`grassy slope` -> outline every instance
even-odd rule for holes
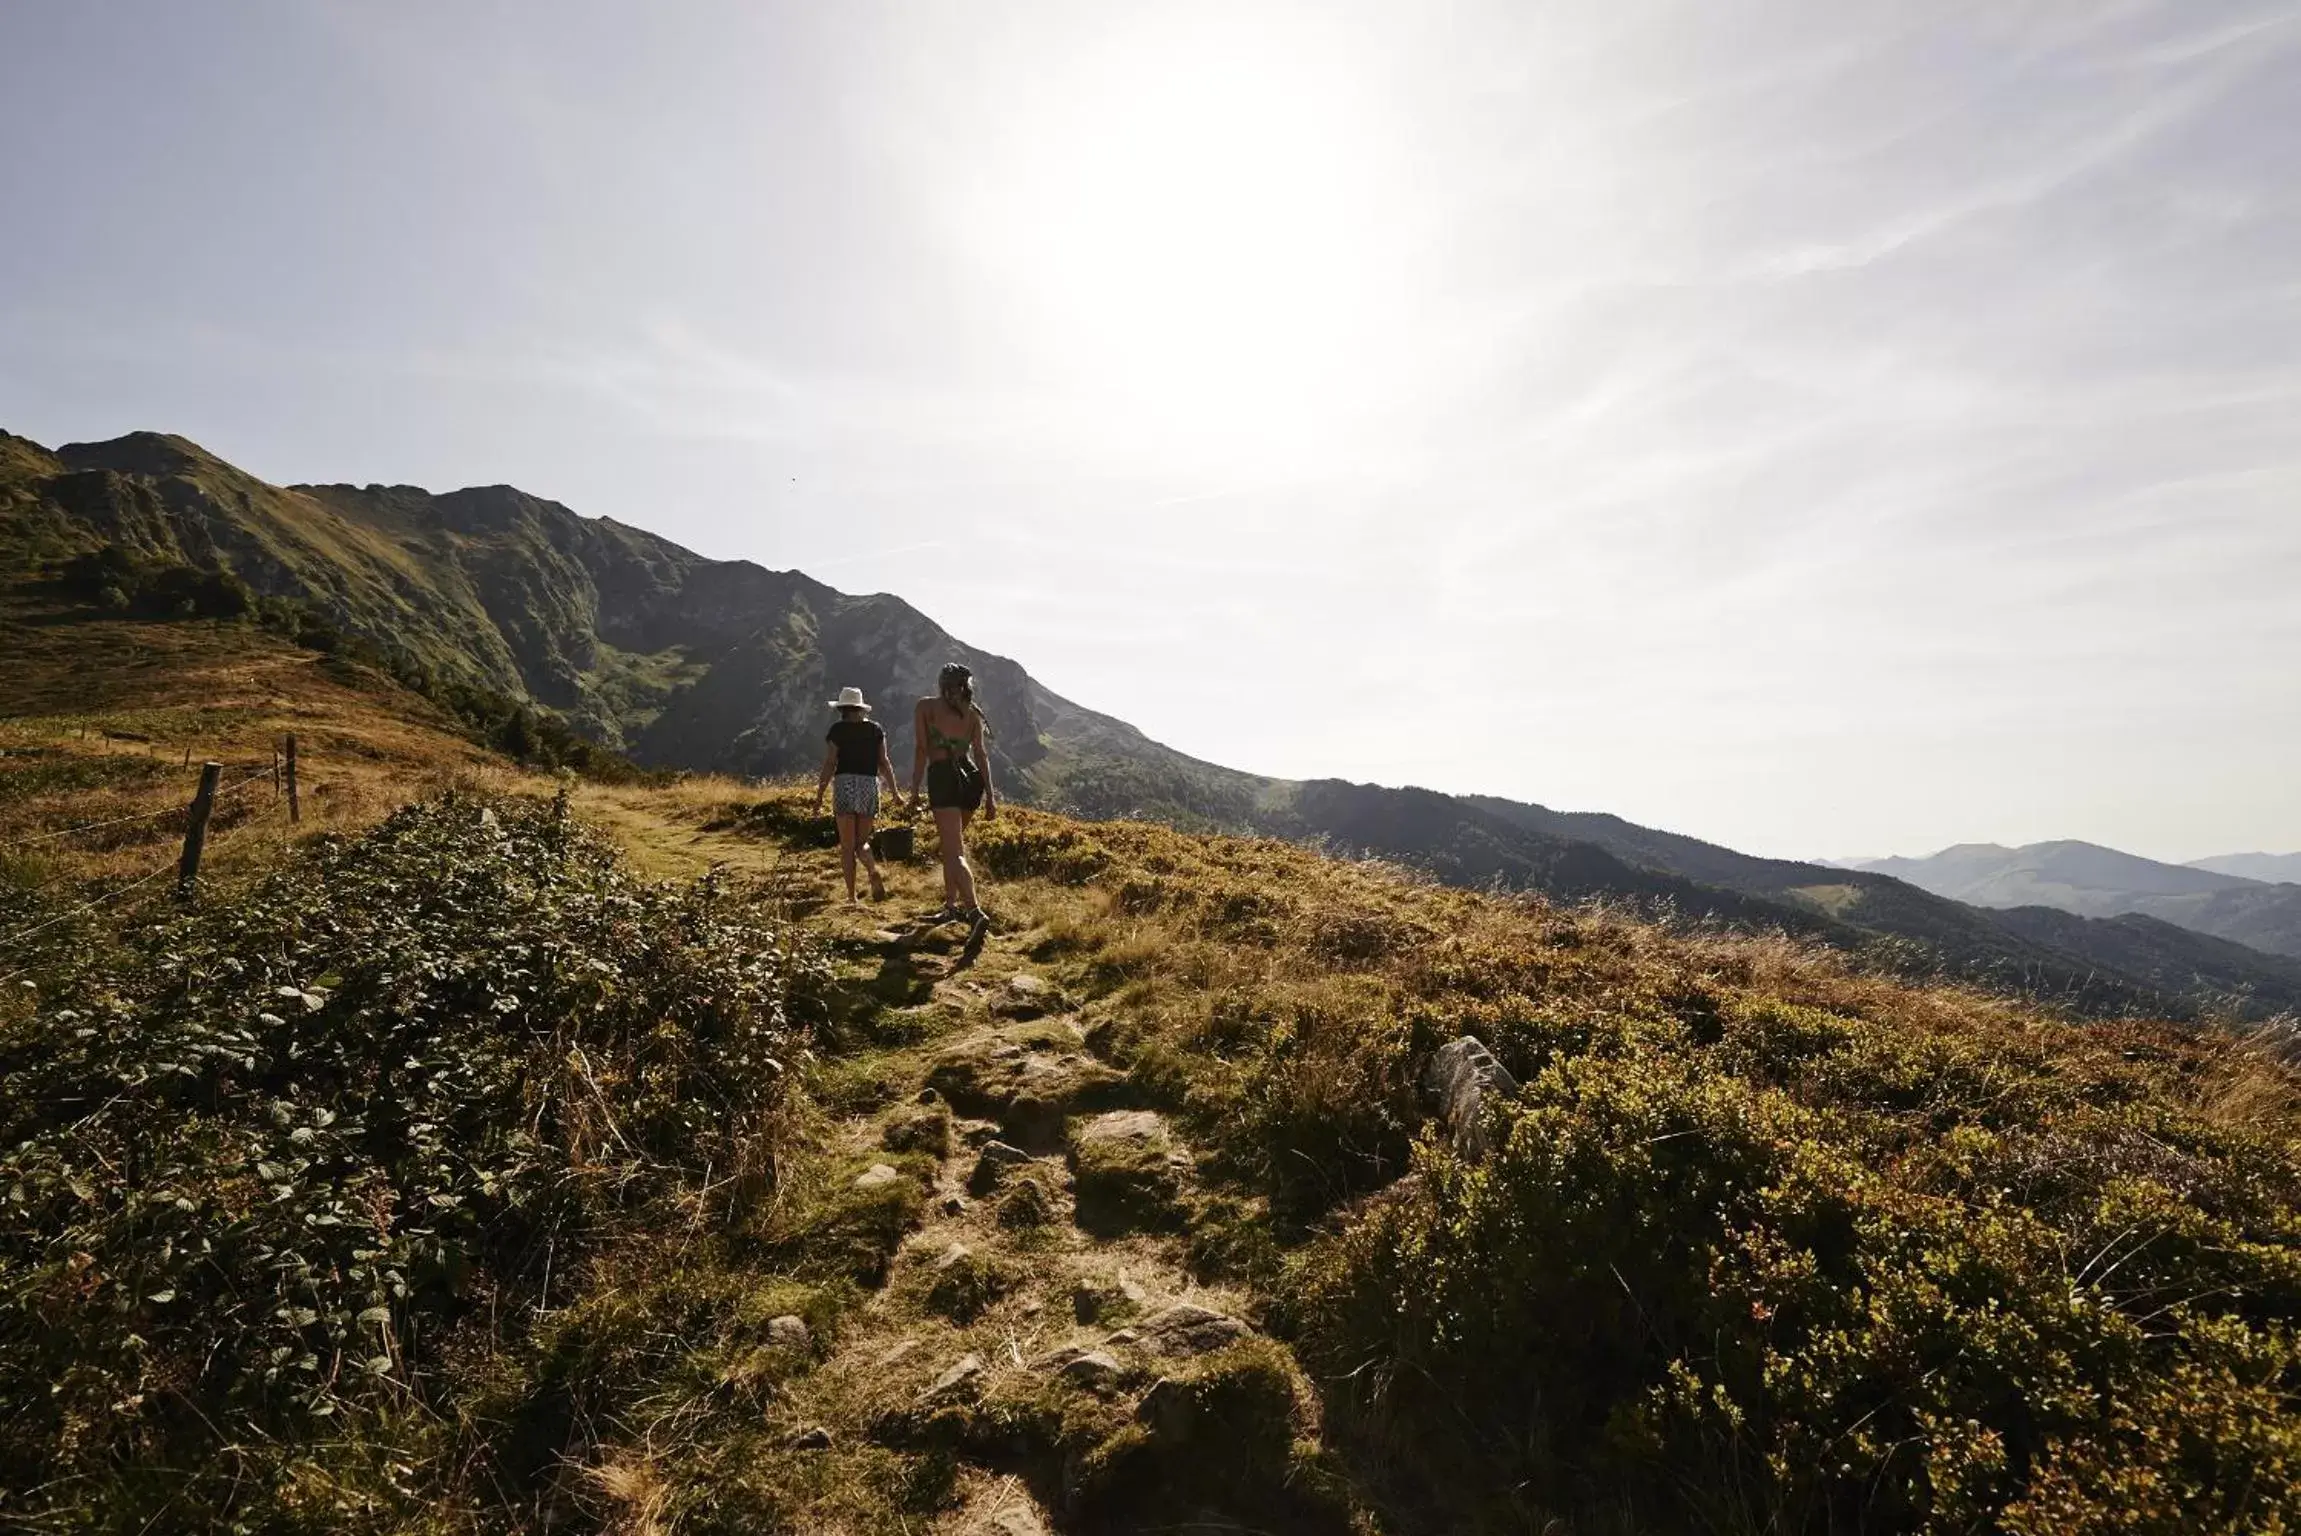
[[[273,1422],[274,1450],[236,1453],[242,1511],[291,1529],[962,1530],[1026,1510],[1064,1530],[1212,1528],[1523,1531],[1556,1517],[1590,1530],[2268,1530],[2301,1514],[2293,1330],[2301,1320],[2301,1117],[2292,1074],[2233,1042],[2144,1021],[2081,1027],[1966,991],[1883,981],[1796,939],[1697,935],[1446,888],[1292,847],[1022,812],[978,828],[978,855],[1001,926],[975,955],[915,919],[934,893],[928,868],[899,868],[891,908],[825,909],[811,923],[833,964],[808,1065],[763,1148],[773,1176],[738,1201],[702,1166],[614,1223],[541,1309],[501,1315],[484,1348],[442,1359],[413,1418],[390,1398],[352,1398],[326,1428]],[[404,694],[197,626],[102,626],[104,695],[63,687],[13,697],[0,804],[0,836],[170,795],[181,746],[246,754],[287,722],[306,734],[328,824],[351,831],[430,783],[540,784],[484,763]],[[573,805],[647,876],[773,879],[786,894],[827,894],[833,872],[802,795],[700,778],[674,786],[579,786]],[[1482,1036],[1529,1086],[1476,1174],[1431,1138],[1415,1075],[1430,1049],[1462,1030]],[[1263,1337],[1187,1361],[1117,1343],[1108,1382],[1072,1384],[1040,1367],[1051,1350],[1099,1344],[1132,1309],[1185,1300],[1249,1317]],[[1082,1155],[1079,1127],[1114,1105],[1162,1114],[1187,1162],[1109,1167]],[[1030,1199],[968,1191],[972,1138],[996,1129],[1036,1154]],[[278,844],[225,838],[219,893],[276,867]],[[922,1403],[936,1376],[971,1351],[986,1367],[972,1392]],[[70,874],[167,850],[159,843],[59,855]],[[21,1041],[42,1017],[18,994],[0,1003],[0,1041]],[[1006,1016],[1020,972],[1044,981],[1035,1020]],[[774,1343],[765,1323],[787,1311],[810,1323],[804,1348]],[[1029,1095],[1000,1088],[1001,1061],[1028,1062]],[[1090,1326],[1074,1305],[1082,1290],[1119,1308]],[[77,735],[81,725],[156,737],[153,747]],[[122,663],[162,644],[174,660],[139,672]],[[935,1124],[957,1100],[948,1156]],[[874,1161],[895,1178],[855,1188]]]
[[[268,486],[179,438],[136,433],[109,443],[70,445],[52,455],[12,437],[0,469],[0,550],[15,567],[104,535],[157,554],[235,569],[260,592],[304,597],[348,630],[412,655],[439,671],[552,706],[594,737],[657,764],[758,775],[807,770],[818,754],[821,701],[850,681],[883,701],[900,773],[911,753],[908,701],[948,656],[972,662],[994,714],[996,771],[1015,798],[1093,817],[1142,817],[1196,829],[1258,830],[1396,858],[1470,884],[1498,880],[1571,900],[1597,894],[1733,922],[1824,935],[1847,947],[1922,946],[1904,962],[2105,1012],[2182,1008],[2255,1017],[2301,1008],[2301,963],[2121,923],[2072,928],[1997,917],[1882,877],[1748,857],[1606,817],[1330,781],[1283,783],[1197,761],[1044,690],[1011,660],[969,650],[899,598],[845,595],[796,573],[705,559],[656,537],[497,485],[436,495],[410,487]],[[2237,940],[2271,940],[2258,916],[2215,911],[2159,914],[2218,926]]]

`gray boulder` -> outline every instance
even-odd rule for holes
[[[1192,1356],[1210,1353],[1251,1334],[1249,1326],[1237,1318],[1188,1302],[1174,1304],[1135,1325],[1141,1347],[1154,1353],[1171,1356]]]
[[[1486,1107],[1497,1098],[1514,1094],[1520,1085],[1478,1039],[1464,1035],[1439,1048],[1423,1072],[1422,1086],[1435,1100],[1458,1155],[1470,1160],[1482,1159],[1488,1149],[1485,1116]]]

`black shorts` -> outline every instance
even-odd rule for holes
[[[947,761],[938,760],[929,764],[927,782],[929,805],[931,809],[955,808],[970,812],[979,808],[983,795],[983,776],[971,767],[964,771]]]

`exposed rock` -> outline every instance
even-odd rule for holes
[[[954,1194],[944,1198],[941,1204],[942,1213],[950,1217],[962,1216],[968,1208],[968,1203],[964,1197]]]
[[[938,954],[954,953],[964,947],[970,935],[970,926],[963,921],[927,925],[912,930],[900,938],[900,947],[911,951]]]
[[[1162,1377],[1155,1382],[1137,1406],[1136,1418],[1164,1440],[1178,1443],[1187,1439],[1194,1416],[1192,1399],[1186,1389],[1174,1379]]]
[[[1064,1006],[1065,1000],[1061,991],[1039,977],[1023,974],[1012,977],[992,999],[990,1009],[995,1016],[1016,1019],[1032,1019],[1054,1011]]]
[[[899,1176],[898,1171],[890,1165],[882,1164],[874,1164],[854,1180],[853,1187],[860,1189],[876,1188],[894,1182]]]
[[[1209,1353],[1250,1335],[1252,1330],[1240,1319],[1191,1303],[1183,1302],[1171,1305],[1136,1325],[1142,1347],[1151,1352],[1173,1356],[1191,1356]]]
[[[980,1391],[987,1371],[987,1364],[979,1353],[969,1352],[950,1365],[921,1396],[921,1403],[933,1403],[960,1399]]]
[[[812,1348],[811,1332],[805,1320],[793,1313],[771,1318],[767,1326],[768,1342],[773,1345],[805,1351]]]
[[[928,1310],[964,1325],[1016,1289],[1024,1276],[1016,1266],[993,1255],[977,1255],[962,1244],[953,1244],[930,1268],[931,1281],[921,1299]]]
[[[1073,1128],[1070,1152],[1081,1224],[1102,1232],[1174,1225],[1181,1217],[1181,1195],[1191,1162],[1172,1139],[1163,1117],[1149,1110],[1105,1112]]]
[[[1060,1379],[1077,1386],[1093,1389],[1114,1383],[1122,1373],[1122,1366],[1112,1355],[1099,1350],[1082,1353],[1058,1366],[1055,1373]]]
[[[890,1151],[923,1151],[939,1158],[949,1155],[952,1141],[951,1120],[947,1107],[938,1103],[895,1116],[882,1130],[881,1145]]]
[[[1086,1144],[1109,1141],[1146,1142],[1164,1140],[1167,1134],[1164,1120],[1158,1113],[1148,1110],[1124,1110],[1098,1115],[1081,1127],[1076,1138],[1077,1143]]]
[[[833,1443],[833,1438],[828,1428],[819,1425],[808,1428],[792,1438],[789,1443],[791,1448],[799,1450],[816,1450],[829,1449]]]
[[[1022,1506],[1003,1510],[989,1517],[987,1521],[977,1528],[983,1536],[1051,1536],[1050,1529],[1034,1510]]]
[[[1090,1056],[1046,1038],[1045,1026],[1029,1026],[1020,1039],[987,1039],[947,1051],[929,1071],[928,1082],[964,1114],[995,1117],[1011,1136],[1053,1141],[1066,1117],[1081,1110],[1102,1107],[1124,1086],[1124,1076]]]
[[[1046,1178],[1034,1173],[1022,1173],[1011,1178],[997,1202],[996,1215],[1000,1225],[1010,1228],[1036,1228],[1053,1224],[1059,1217],[1058,1197],[1053,1193]]]
[[[1458,1155],[1474,1161],[1487,1151],[1486,1106],[1496,1098],[1515,1094],[1519,1085],[1481,1041],[1466,1035],[1449,1042],[1435,1053],[1422,1074],[1422,1087],[1434,1097]]]
[[[1132,1316],[1147,1304],[1147,1294],[1141,1285],[1122,1275],[1113,1281],[1082,1283],[1074,1288],[1072,1299],[1074,1314],[1080,1323],[1117,1322]]]
[[[1106,1346],[1121,1347],[1132,1347],[1142,1344],[1142,1334],[1136,1329],[1130,1327],[1117,1330],[1106,1336],[1103,1342]]]
[[[999,1186],[1011,1170],[1031,1165],[1035,1160],[1027,1151],[994,1139],[983,1146],[969,1180],[969,1188],[979,1196]]]

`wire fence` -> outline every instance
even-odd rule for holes
[[[99,820],[25,836],[0,842],[1,851],[53,841],[103,829],[186,814],[188,806],[172,805],[153,810]],[[227,788],[219,790],[215,798],[219,800],[262,781],[276,781],[276,772],[271,766],[257,768],[247,776]]]
[[[186,860],[196,865],[196,856],[188,851],[183,860],[174,858],[122,885],[0,936],[0,955],[15,949],[25,941],[58,926],[123,901],[140,891],[147,893],[128,905],[130,909],[160,893],[152,888],[172,874],[179,876],[179,884],[188,884]],[[194,817],[197,799],[191,806],[171,806],[148,812],[93,821],[0,843],[0,851],[49,842],[97,830],[173,816]],[[198,822],[202,847],[211,846],[250,827],[266,825],[275,818],[291,819],[289,800],[284,795],[270,811],[208,833],[203,816]],[[208,796],[209,809],[263,781],[280,782],[277,761],[268,765],[245,765],[253,771]],[[58,871],[25,891],[33,894],[68,877],[69,871]],[[32,967],[23,967],[0,976],[1,985],[25,976]]]

